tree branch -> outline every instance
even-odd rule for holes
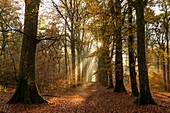
[[[52,0],[53,5],[62,18],[64,19],[67,25],[67,27],[69,30],[70,31],[71,31],[71,27],[70,29],[69,25],[67,21],[67,17],[66,19],[64,16],[59,9],[58,6],[54,1],[55,0]]]

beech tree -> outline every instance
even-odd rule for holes
[[[170,67],[169,69],[170,65],[169,61],[170,63],[169,54],[169,28],[170,16],[169,18],[170,14],[169,11],[170,7],[169,6],[170,2],[167,0],[163,0],[161,4],[163,12],[164,12],[163,17],[163,25],[165,32],[166,46],[166,52],[167,56],[166,61],[167,59],[166,65],[166,69],[167,83],[167,91],[170,92]]]
[[[164,85],[164,89],[167,90],[167,86],[166,81],[167,81],[166,76],[166,66],[165,62],[166,56],[165,58],[166,47],[164,34],[165,30],[163,29],[162,22],[162,16],[163,18],[162,14],[155,16],[154,21],[153,27],[155,35],[156,35],[154,39],[155,39],[158,47],[158,51],[156,51],[157,53],[158,61],[156,62],[160,63],[162,72],[163,73]]]
[[[140,91],[139,98],[138,97],[135,101],[135,103],[139,105],[156,104],[152,97],[151,93],[150,92],[149,82],[148,75],[148,71],[146,63],[146,59],[145,46],[145,27],[144,12],[144,8],[145,8],[148,1],[149,0],[136,0],[132,3],[134,3],[134,5],[136,12],[136,16],[137,32],[137,47],[138,63],[139,80],[140,87]]]
[[[122,20],[121,9],[121,5],[122,1],[120,0],[116,0],[115,3],[115,14],[116,18],[115,22],[116,26],[116,29],[114,33],[115,33],[116,43],[116,50],[115,65],[115,76],[116,82],[114,92],[126,92],[126,90],[123,83],[123,66],[122,51],[122,35],[121,31],[122,27]],[[113,9],[114,11],[114,8]]]
[[[82,83],[82,77],[81,66],[82,54],[83,47],[82,43],[84,39],[84,30],[81,29],[84,24],[85,18],[85,13],[83,12],[86,12],[84,8],[85,6],[81,5],[85,2],[84,1],[78,0],[72,0],[68,1],[66,0],[62,0],[58,3],[57,3],[53,0],[52,1],[53,5],[56,10],[59,14],[61,18],[65,21],[65,27],[66,32],[64,32],[68,34],[68,42],[70,42],[71,56],[71,77],[73,84],[74,85]],[[77,69],[77,74],[76,72]]]
[[[129,27],[128,31],[129,29],[128,36],[129,34],[128,39],[128,44],[129,60],[129,70],[130,74],[131,86],[132,91],[131,96],[138,96],[139,94],[137,86],[136,76],[135,63],[135,59],[134,52],[135,54],[134,45],[134,38],[132,24],[132,17],[133,19],[132,10],[132,3],[131,5],[132,0],[128,0],[128,21]]]
[[[25,0],[25,13],[24,30],[22,46],[20,61],[19,73],[18,78],[19,76],[19,81],[18,81],[16,90],[11,98],[7,103],[9,104],[20,103],[27,104],[40,103],[44,103],[48,102],[44,100],[40,95],[36,86],[35,77],[35,58],[37,39],[36,40],[37,32],[38,16],[40,0]]]

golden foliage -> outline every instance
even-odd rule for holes
[[[156,72],[153,68],[153,70],[149,70],[148,73],[150,81],[150,85],[153,87],[159,88],[163,88],[164,87],[163,76],[161,70],[160,72]]]

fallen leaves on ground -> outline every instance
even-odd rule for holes
[[[136,98],[137,97],[132,97],[130,96],[130,92],[126,93],[113,93],[113,89],[107,89],[103,87],[98,84],[93,83],[93,84],[84,85],[77,88],[68,90],[67,92],[63,93],[56,92],[53,96],[44,96],[44,98],[50,103],[46,104],[22,105],[23,104],[5,104],[5,102],[9,99],[11,95],[14,91],[13,90],[6,93],[2,92],[0,92],[0,113],[52,113],[170,113],[170,102],[169,93],[161,92],[155,92],[157,91],[152,92],[153,97],[157,103],[159,105],[136,106],[133,102]]]

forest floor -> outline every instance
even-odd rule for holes
[[[46,95],[42,96],[50,103],[46,104],[41,104],[27,105],[17,104],[13,105],[5,104],[5,103],[10,97],[14,90],[10,90],[7,92],[0,92],[0,113],[170,113],[170,93],[162,92],[156,90],[152,91],[152,95],[158,105],[151,105],[139,106],[134,104],[133,102],[136,98],[137,97],[132,97],[130,96],[130,92],[127,87],[128,93],[113,93],[113,89],[107,89],[95,83],[91,83],[91,84],[80,86],[79,87],[70,89],[66,91],[54,91],[53,96]]]

